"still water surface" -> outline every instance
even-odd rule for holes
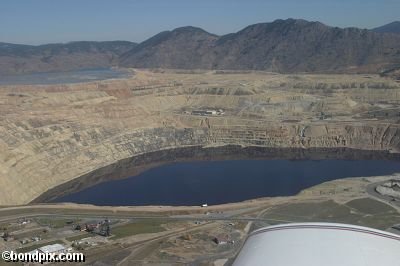
[[[199,205],[204,203],[213,204],[220,204],[240,201],[263,197],[284,196],[294,195],[305,189],[327,181],[349,177],[384,175],[400,172],[400,162],[393,161],[367,160],[352,161],[346,160],[299,161],[283,160],[232,160],[230,161],[215,161],[181,162],[161,166],[146,171],[137,176],[121,180],[108,181],[75,193],[59,198],[54,202],[66,202],[85,203],[104,206],[139,205],[165,205],[180,206]]]
[[[12,75],[8,76],[0,75],[0,85],[39,85],[62,84],[75,83],[95,81],[111,79],[122,78],[126,78],[132,75],[128,72],[123,70],[107,68],[102,68],[98,69],[89,69],[73,71],[63,72],[58,72],[38,73],[32,74]]]

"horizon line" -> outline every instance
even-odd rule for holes
[[[377,27],[371,28],[363,28],[354,26],[342,27],[336,26],[332,26],[320,21],[314,20],[316,21],[299,18],[288,18],[284,19],[276,19],[272,21],[266,22],[260,22],[247,25],[235,32],[230,32],[222,34],[216,34],[197,26],[189,25],[176,27],[172,29],[166,30],[161,31],[157,33],[146,39],[140,41],[136,41],[124,39],[102,40],[76,40],[61,42],[46,42],[38,44],[26,43],[21,43],[4,41],[0,40],[0,44],[5,44],[27,46],[32,46],[37,47],[47,45],[65,45],[73,43],[84,42],[99,42],[97,43],[106,42],[128,42],[132,43],[139,44],[155,36],[160,33],[165,32],[171,32],[182,28],[186,28],[190,27],[200,29],[206,32],[206,33],[214,35],[220,37],[231,34],[237,33],[246,28],[254,25],[263,24],[270,24],[279,21],[298,20],[302,20],[311,23],[320,23],[328,27],[335,28],[345,29],[349,29],[353,28],[363,30],[367,30],[371,31],[380,27],[395,23],[400,23],[400,20],[392,21]]]

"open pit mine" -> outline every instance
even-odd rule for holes
[[[322,151],[337,157],[358,159],[359,154],[367,158],[374,156],[385,158],[397,157],[400,150],[400,82],[376,75],[309,75],[293,74],[287,75],[258,71],[199,71],[149,70],[131,69],[132,76],[128,78],[64,85],[8,85],[0,88],[0,205],[19,205],[48,200],[68,191],[75,191],[111,178],[124,178],[160,162],[198,157],[237,156],[247,149],[248,156],[271,157],[280,153],[280,157],[285,157],[284,149],[291,149],[294,157],[306,156],[308,151]],[[126,170],[128,164],[135,168]]]

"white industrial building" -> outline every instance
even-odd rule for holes
[[[54,245],[49,245],[38,248],[38,251],[44,253],[63,253],[67,251],[65,247],[66,246],[64,246],[60,244],[52,244]]]

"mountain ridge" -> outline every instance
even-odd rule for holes
[[[400,32],[400,21],[396,21],[389,23],[385,25],[372,29],[372,31],[380,33],[392,33],[399,34]]]
[[[183,68],[194,69],[198,68],[213,69],[258,70],[265,70],[285,73],[302,72],[380,72],[400,62],[400,37],[373,32],[366,29],[330,27],[320,22],[312,22],[301,19],[282,19],[267,23],[261,23],[250,25],[235,33],[219,36],[204,32],[195,31],[187,29],[180,30],[179,38],[169,32],[167,37],[151,39],[151,47],[146,45],[148,40],[144,42],[120,57],[120,65],[125,67],[152,68],[162,67],[167,68]]]
[[[0,43],[0,74],[16,74],[37,72],[60,71],[99,67],[109,67],[114,66],[144,68],[205,69],[262,70],[286,73],[301,72],[320,73],[379,73],[384,72],[400,64],[400,35],[383,33],[352,27],[345,28],[331,27],[317,21],[309,21],[301,19],[279,19],[272,22],[252,24],[236,32],[219,36],[208,32],[198,27],[187,26],[161,32],[138,44],[126,41],[91,42],[85,41],[60,44],[48,44],[36,46],[19,44]]]

